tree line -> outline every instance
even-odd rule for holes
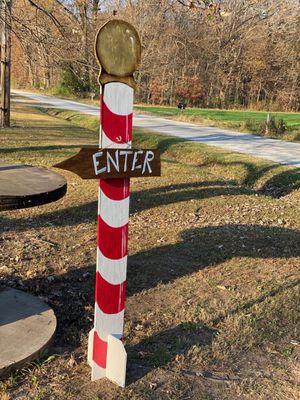
[[[299,0],[220,0],[216,1],[158,0],[13,0],[12,4],[12,73],[13,85],[21,87],[28,86],[40,89],[53,89],[59,94],[85,95],[98,92],[97,77],[99,70],[94,57],[94,39],[97,29],[110,18],[122,18],[134,24],[140,34],[142,43],[142,62],[136,76],[138,87],[135,100],[142,103],[175,105],[179,102],[184,102],[189,106],[227,108],[246,108],[294,111],[300,111],[300,76],[299,72],[300,28]]]

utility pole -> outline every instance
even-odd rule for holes
[[[5,128],[10,126],[10,83],[11,61],[11,18],[12,0],[1,0],[1,64],[0,73],[1,103],[0,105],[1,127]]]

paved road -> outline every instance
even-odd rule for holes
[[[259,136],[243,133],[236,132],[220,128],[208,127],[147,115],[135,114],[133,123],[135,127],[143,128],[153,131],[178,137],[186,140],[199,142],[218,147],[228,150],[247,154],[271,160],[280,163],[300,167],[300,144],[265,138]],[[48,96],[17,90],[13,92],[24,97],[31,99],[31,103],[41,106],[64,109],[91,115],[98,116],[99,112],[97,107],[92,106],[81,103]]]

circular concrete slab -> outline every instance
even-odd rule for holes
[[[12,164],[0,161],[0,211],[32,207],[52,202],[58,200],[66,194],[67,187],[67,183],[64,177],[55,172],[48,170],[45,168],[38,168],[30,165],[18,164]]]
[[[47,347],[52,339],[56,329],[56,318],[52,309],[46,304],[38,298],[19,290],[7,288],[0,290],[0,378],[7,376],[13,370],[20,368],[40,355],[41,351]]]

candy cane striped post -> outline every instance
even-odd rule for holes
[[[129,177],[128,178],[99,180],[98,214],[97,250],[94,327],[89,335],[88,361],[92,369],[92,380],[107,377],[121,386],[125,385],[127,355],[122,342],[124,319],[128,239],[129,199]],[[134,28],[124,21],[115,20],[107,23],[99,31],[96,41],[96,52],[102,71],[100,78],[102,85],[102,92],[100,96],[100,116],[101,122],[99,148],[131,148],[132,136],[133,90],[133,82],[132,74],[135,70],[140,56],[140,44],[138,36]],[[137,46],[134,53],[133,49],[133,42]],[[127,47],[123,42],[127,39]],[[120,70],[117,68],[120,61]],[[119,43],[123,46],[118,48]],[[110,52],[113,48],[115,53]]]
[[[127,355],[122,340],[123,333],[128,243],[129,195],[129,177],[146,176],[160,176],[161,170],[160,158],[158,150],[131,149],[132,137],[133,95],[135,84],[133,74],[140,60],[141,46],[137,32],[129,23],[119,20],[111,20],[100,29],[96,38],[96,54],[100,67],[100,131],[99,148],[82,148],[78,154],[55,165],[55,167],[74,172],[84,179],[99,179],[96,280],[95,293],[95,311],[94,326],[89,335],[88,354],[88,362],[92,369],[92,381],[106,377],[123,387],[125,386]]]
[[[108,358],[108,342],[110,341],[117,353],[118,369],[123,368],[119,373],[119,379],[126,371],[126,354],[123,344],[120,340],[123,334],[125,296],[128,240],[129,198],[129,178],[122,179],[99,180],[99,191],[97,255],[95,299],[95,313],[94,328],[90,334],[89,352],[92,369],[92,381],[107,376],[113,378],[115,365],[111,366],[111,354]],[[103,86],[101,110],[100,148],[130,148],[132,139],[132,123],[133,89],[124,83],[112,82]],[[121,378],[119,384],[124,387],[125,381],[123,385]]]

